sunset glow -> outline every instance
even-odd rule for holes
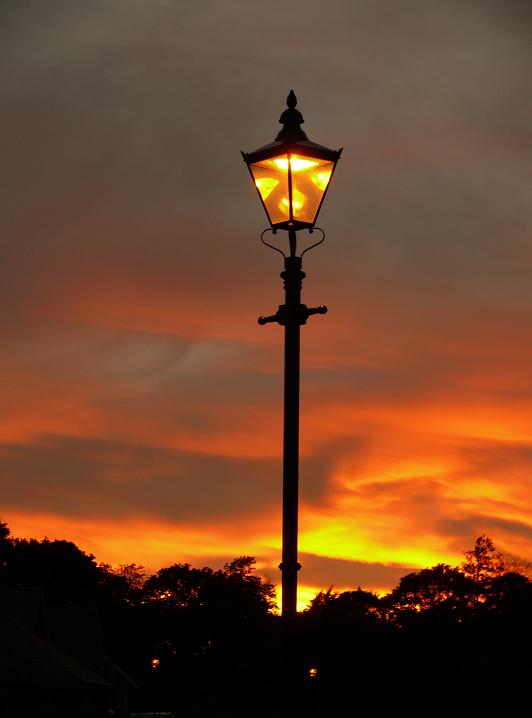
[[[530,209],[530,37],[509,4],[426,5],[336,3],[326,24],[320,3],[285,8],[303,38],[323,27],[321,42],[295,45],[269,5],[144,3],[77,4],[10,4],[7,39],[0,43],[2,163],[0,318],[0,515],[15,536],[69,539],[104,563],[142,563],[150,572],[177,561],[219,567],[236,556],[255,555],[259,574],[280,583],[283,399],[283,327],[257,324],[257,316],[274,314],[283,300],[283,257],[259,244],[267,222],[261,200],[276,221],[311,222],[317,211],[327,241],[304,256],[303,303],[330,307],[327,316],[311,317],[301,331],[300,609],[320,590],[365,588],[385,593],[406,573],[441,562],[458,563],[480,533],[491,536],[499,550],[532,558],[532,219]],[[280,128],[278,117],[292,82],[305,114],[305,132],[330,146],[346,148],[339,165],[302,156],[280,155],[246,169],[238,150],[270,144]],[[287,252],[287,233],[279,229],[272,242]],[[300,230],[300,248],[309,246],[317,235]],[[289,165],[294,176],[291,218],[287,178]]]

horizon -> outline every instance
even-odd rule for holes
[[[316,587],[304,586],[303,590],[298,589],[297,609],[299,613],[311,607],[312,600],[320,594],[338,594],[355,591],[371,592],[379,598],[385,598],[391,595],[405,576],[416,574],[424,570],[431,570],[441,566],[448,566],[459,571],[463,570],[473,551],[483,539],[489,542],[492,560],[502,560],[505,572],[517,572],[530,581],[531,568],[527,560],[515,555],[500,553],[489,537],[483,535],[476,538],[475,545],[463,551],[461,561],[453,565],[445,564],[441,562],[432,566],[425,566],[400,575],[391,586],[383,588],[350,584],[339,586],[332,585]],[[203,566],[180,560],[175,560],[164,566],[153,567],[147,566],[137,561],[120,562],[113,565],[103,561],[82,546],[74,544],[83,553],[94,561],[96,565],[120,574],[121,569],[133,566],[142,572],[145,580],[158,574],[160,570],[173,565],[188,565],[193,569],[209,568],[215,571],[224,569],[234,560],[244,556],[229,556],[222,560],[220,556],[213,557],[212,561],[206,560]],[[268,571],[264,571],[254,557],[245,556],[254,560],[251,569],[264,582],[273,585],[275,597],[274,614],[281,614],[282,587],[279,580],[275,580]],[[45,535],[41,539],[34,536],[16,536],[4,517],[0,516],[0,524],[9,529],[9,539],[15,541],[70,541],[59,537]],[[382,564],[378,567],[385,571],[396,572],[398,567]]]

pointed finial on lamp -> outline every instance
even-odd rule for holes
[[[300,126],[304,121],[302,114],[296,109],[297,99],[293,90],[291,90],[286,100],[287,108],[282,114],[279,121],[284,126],[276,137],[276,141],[294,142],[308,139],[305,133]]]

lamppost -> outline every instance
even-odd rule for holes
[[[301,287],[305,274],[302,270],[302,258],[305,253],[325,240],[324,231],[314,226],[326,192],[342,150],[336,151],[310,141],[301,127],[303,116],[296,108],[297,98],[291,90],[287,100],[287,108],[282,114],[279,121],[283,126],[274,141],[250,153],[242,153],[271,226],[261,234],[261,242],[284,255],[284,269],[280,276],[284,280],[285,302],[274,315],[258,317],[259,325],[276,322],[285,328],[284,369],[283,503],[282,542],[282,561],[279,567],[282,573],[282,617],[290,617],[296,614],[298,559],[298,494],[299,426],[300,338],[300,327],[305,324],[310,315],[327,313],[326,306],[310,308],[301,303]],[[303,229],[313,233],[316,228],[321,234],[321,239],[305,248],[298,256],[297,232]],[[264,240],[267,231],[276,234],[279,229],[288,232],[288,253]]]

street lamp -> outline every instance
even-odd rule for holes
[[[300,568],[297,552],[298,522],[299,407],[300,343],[300,326],[305,324],[310,315],[327,313],[326,306],[310,308],[301,303],[302,280],[306,276],[302,270],[302,258],[305,252],[323,242],[325,235],[315,224],[329,184],[342,150],[336,151],[310,141],[301,127],[303,117],[296,107],[298,101],[292,90],[287,99],[287,108],[282,114],[279,121],[283,126],[274,141],[250,153],[242,153],[271,226],[261,234],[261,241],[284,256],[284,270],[280,276],[284,280],[285,302],[274,315],[258,317],[259,325],[275,322],[285,327],[283,475],[283,504],[282,561],[279,567],[282,573],[282,617],[290,617],[296,615],[297,593],[297,573]],[[321,234],[321,239],[307,247],[298,255],[297,232],[303,229],[313,233],[316,228]],[[278,229],[288,231],[288,253],[264,240],[266,232],[277,234]]]

